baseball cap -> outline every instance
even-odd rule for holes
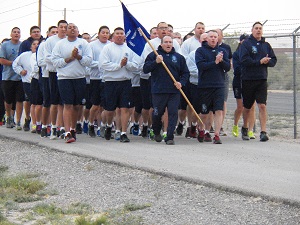
[[[240,37],[240,41],[241,41],[248,38],[250,36],[247,34],[242,34]]]

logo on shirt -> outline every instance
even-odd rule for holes
[[[173,63],[177,63],[177,58],[174,54],[172,57],[172,61]]]
[[[78,48],[80,50],[82,50],[83,46],[82,48],[82,45],[79,45]]]
[[[258,51],[256,46],[252,46],[252,52],[253,54],[257,54]]]
[[[208,111],[207,106],[206,104],[202,104],[202,112],[204,113]]]

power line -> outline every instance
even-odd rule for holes
[[[23,18],[37,13],[38,12],[33,12],[35,13],[32,13],[25,15],[21,17],[16,18],[9,20],[1,22],[0,23],[1,24],[9,22]]]
[[[2,14],[16,10],[21,8],[35,4],[37,3],[35,2],[22,6],[9,10],[2,12],[0,12],[0,14]]]

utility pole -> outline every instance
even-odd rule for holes
[[[66,8],[64,8],[64,20],[66,20]]]
[[[42,0],[39,0],[38,9],[38,25],[40,28],[41,30],[41,21],[42,7]]]

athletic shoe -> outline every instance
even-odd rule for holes
[[[31,129],[31,133],[36,133],[37,126],[35,125],[37,124],[33,124]]]
[[[62,138],[60,139],[64,139],[66,131],[63,129],[59,128],[59,130],[57,132],[57,137]]]
[[[219,136],[215,135],[214,139],[213,137],[214,142],[212,143],[217,144],[222,144],[222,143]]]
[[[205,132],[204,141],[205,142],[212,142],[212,140],[211,136],[209,132],[207,132],[206,134]]]
[[[131,129],[133,130],[131,131],[133,135],[138,136],[139,132],[139,125],[138,124],[134,124]]]
[[[120,137],[120,142],[126,143],[124,142],[130,142],[130,141],[127,136],[126,134],[122,134]]]
[[[264,131],[263,130],[260,134],[260,141],[265,142],[269,140],[269,138],[268,134]]]
[[[50,139],[53,140],[57,138],[58,137],[57,134],[58,136],[57,128],[52,128],[52,131],[50,135]]]
[[[144,138],[146,138],[148,134],[148,126],[143,125],[143,128],[141,132],[141,136]]]
[[[110,140],[112,135],[112,127],[107,127],[105,128],[105,132],[104,136],[106,140]]]
[[[51,134],[51,126],[49,124],[47,127],[47,136],[50,136]]]
[[[70,132],[72,136],[75,140],[76,142],[76,132],[77,134],[76,130],[71,130]]]
[[[164,141],[167,137],[167,133],[163,133],[162,138],[163,136]]]
[[[198,130],[198,134],[197,139],[199,142],[203,142],[205,137],[205,131],[203,130]]]
[[[36,128],[36,132],[37,134],[41,134],[42,125],[37,125]]]
[[[45,126],[43,129],[42,127],[41,134],[42,139],[43,137],[47,137],[47,129]]]
[[[254,131],[248,131],[248,135],[250,139],[255,139],[256,138],[254,133],[252,132]]]
[[[115,132],[115,136],[113,138],[116,140],[120,140],[121,138],[121,132],[117,131],[119,132]],[[122,142],[122,141],[121,140],[121,142]]]
[[[17,131],[22,130],[22,128],[20,123],[19,121],[16,125],[16,130],[19,130]]]
[[[30,126],[31,118],[27,119],[25,117],[25,122],[23,126],[23,130],[25,131],[29,131],[30,130]]]
[[[65,135],[65,137],[64,138],[66,143],[70,143],[75,142],[75,140],[73,136],[72,136],[70,132],[66,132]]]
[[[227,136],[227,133],[223,130],[222,126],[219,133],[221,137],[222,136]]]
[[[96,134],[99,138],[101,136],[100,133],[100,127],[98,127],[96,133]]]
[[[233,125],[232,131],[232,135],[235,137],[238,137],[239,134],[238,127],[237,125]]]
[[[78,134],[82,134],[83,129],[82,128],[82,124],[81,123],[77,123],[76,126],[76,133]]]
[[[191,138],[190,135],[190,129],[192,128],[188,127],[186,131],[185,138],[191,139],[189,138]]]
[[[89,124],[88,133],[90,137],[95,137],[96,136],[95,131],[94,125],[90,125]]]
[[[84,120],[83,125],[83,133],[88,134],[88,122],[85,122]]]
[[[175,144],[174,140],[167,140],[165,143],[168,145],[175,145]]]
[[[214,128],[211,126],[209,133],[214,133]]]
[[[189,131],[189,134],[190,138],[197,138],[196,126],[191,125],[191,127]]]
[[[100,137],[104,138],[105,136],[105,126],[101,126],[100,129]]]
[[[10,117],[7,117],[6,120],[6,128],[13,128],[12,123],[11,125],[12,122]]]
[[[248,128],[241,127],[243,128],[241,128],[242,138],[244,140],[250,140],[250,137],[248,135]]]
[[[163,138],[159,133],[158,135],[154,135],[154,139],[156,142],[160,142],[164,139]]]
[[[177,127],[176,130],[176,134],[178,135],[182,135],[183,131],[183,127],[184,127],[182,123],[179,122]]]
[[[153,129],[150,129],[149,132],[149,138],[150,140],[154,140],[155,135]]]

